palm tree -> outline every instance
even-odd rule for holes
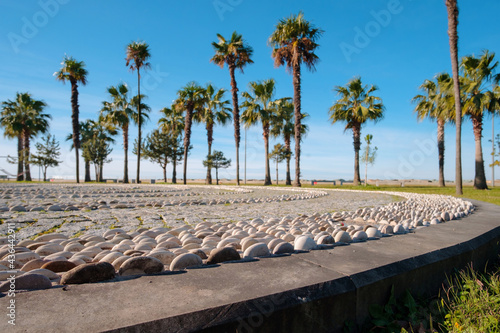
[[[4,136],[10,139],[17,138],[17,160],[18,168],[16,181],[24,181],[24,162],[23,139],[22,112],[23,114],[23,99],[20,93],[17,93],[15,101],[8,100],[2,103],[2,111],[0,120],[0,124],[4,129]]]
[[[17,129],[19,124],[15,122],[13,123],[9,120],[1,120],[1,126],[4,127],[4,137],[11,139],[17,138],[17,163],[18,167],[16,179],[18,181],[24,181],[24,173],[23,166],[24,168],[23,159],[23,143],[22,132]]]
[[[239,155],[240,133],[240,123],[238,97],[238,90],[235,78],[235,70],[239,68],[243,74],[243,68],[248,64],[254,63],[251,57],[254,49],[244,42],[242,35],[237,34],[235,30],[228,42],[221,34],[217,34],[218,42],[212,42],[212,45],[215,51],[215,55],[209,60],[222,68],[227,65],[230,73],[233,108],[234,132],[236,151],[236,184],[240,186],[239,167]]]
[[[226,125],[231,119],[231,109],[227,106],[230,104],[229,100],[223,100],[226,89],[221,89],[217,90],[209,83],[205,89],[205,104],[201,110],[193,115],[193,120],[198,123],[202,122],[205,123],[207,132],[208,150],[208,155],[212,155],[213,131],[214,124]],[[207,168],[206,184],[212,184],[211,169],[210,163]]]
[[[288,98],[282,98],[275,101],[275,117],[272,118],[270,134],[276,138],[283,135],[285,145],[285,149],[289,152],[286,156],[286,185],[292,185],[290,169],[290,162],[292,154],[291,151],[291,138],[295,136],[294,113],[294,106],[292,102],[292,98],[286,97]],[[307,125],[301,123],[301,139],[306,132],[308,129]],[[302,113],[301,118],[302,120],[309,116],[307,113]]]
[[[72,133],[73,144],[75,148],[76,162],[76,182],[79,183],[79,155],[78,151],[80,147],[79,119],[78,90],[78,82],[85,86],[87,82],[88,71],[85,68],[85,63],[82,61],[78,61],[72,57],[66,55],[61,63],[61,69],[53,74],[56,78],[56,79],[63,82],[69,81],[71,84],[71,95],[72,117],[72,121],[73,135]]]
[[[114,124],[121,128],[123,137],[124,157],[124,168],[123,183],[129,183],[128,172],[128,136],[130,120],[135,121],[134,113],[128,97],[128,88],[126,84],[120,84],[117,86],[112,86],[106,89],[111,97],[112,101],[110,102],[105,101],[101,110],[101,114],[106,122]]]
[[[459,10],[458,11],[457,0],[444,0],[447,8],[448,20],[448,30],[452,71],[454,86],[455,112],[456,136],[456,164],[455,177],[456,195],[463,195],[462,180],[461,146],[461,133],[462,111],[459,74],[458,59],[458,35],[457,31]]]
[[[244,110],[242,114],[242,121],[245,125],[246,128],[259,122],[262,124],[265,147],[265,178],[264,185],[271,185],[269,158],[269,145],[270,125],[271,121],[275,114],[275,106],[272,99],[275,92],[275,79],[269,79],[258,82],[249,82],[249,92],[243,92],[242,97],[246,99],[241,106]]]
[[[275,66],[278,67],[286,64],[287,69],[293,74],[295,121],[295,177],[294,186],[301,186],[300,179],[300,156],[301,130],[301,65],[304,64],[309,70],[314,71],[319,59],[314,52],[319,45],[316,42],[322,34],[322,30],[317,28],[309,22],[305,20],[302,11],[297,15],[292,15],[288,18],[280,20],[276,26],[275,30],[269,38],[269,44],[273,48],[272,57],[274,58]]]
[[[360,180],[359,161],[359,152],[361,144],[360,140],[361,134],[361,127],[366,121],[371,120],[376,122],[383,118],[384,107],[381,99],[371,94],[379,89],[375,86],[363,86],[360,76],[350,80],[345,87],[337,86],[333,89],[341,98],[331,107],[329,112],[332,123],[340,121],[346,123],[345,130],[351,129],[353,133],[353,142],[355,154],[354,173],[354,185],[357,186]]]
[[[475,171],[474,188],[479,189],[487,189],[481,141],[482,137],[483,121],[484,112],[488,111],[488,92],[492,90],[491,82],[498,82],[500,76],[494,74],[496,68],[499,64],[494,59],[495,54],[484,51],[482,55],[478,58],[474,56],[467,56],[462,59],[461,65],[463,72],[463,91],[464,97],[463,110],[464,114],[469,116],[472,122],[475,140]]]
[[[140,79],[141,77],[140,72],[141,68],[147,69],[150,68],[149,58],[151,57],[148,44],[144,42],[132,42],[127,45],[126,52],[126,64],[130,69],[132,71],[137,70],[138,80],[138,104],[138,142],[141,143],[141,125],[142,127],[141,118],[142,120],[141,111],[141,105]],[[137,183],[140,183],[140,164],[141,150],[141,146],[139,143],[137,150],[137,172],[136,176],[137,180]]]
[[[37,136],[40,133],[46,133],[49,125],[48,120],[52,117],[48,114],[43,113],[44,109],[47,105],[44,101],[33,99],[29,93],[17,93],[14,101],[9,100],[2,103],[2,112],[0,120],[0,125],[6,128],[5,135],[8,137],[18,137],[18,174],[17,179],[22,180],[31,181],[30,164],[30,139]],[[23,164],[24,166],[24,178],[23,175]]]
[[[453,122],[455,117],[454,112],[454,97],[450,93],[449,87],[453,81],[447,73],[441,73],[436,78],[436,82],[429,80],[425,80],[423,84],[418,88],[425,93],[422,95],[418,95],[413,98],[412,102],[416,103],[415,111],[419,121],[428,118],[432,120],[436,120],[438,126],[437,135],[437,139],[439,163],[439,186],[445,187],[444,168],[444,150],[445,152],[444,136],[445,124],[448,122]]]
[[[161,128],[171,136],[173,145],[172,150],[172,155],[171,159],[173,164],[172,179],[172,183],[176,185],[176,176],[177,156],[178,148],[177,143],[181,136],[184,129],[185,123],[185,119],[183,115],[183,111],[176,108],[174,103],[170,109],[166,107],[159,111],[163,116],[157,121]]]
[[[187,184],[187,160],[190,143],[192,120],[194,112],[199,112],[202,110],[206,100],[205,97],[205,89],[194,82],[190,82],[177,92],[177,99],[175,103],[177,109],[185,111],[184,142],[184,169],[183,176],[184,178],[183,183]]]

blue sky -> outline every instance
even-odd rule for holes
[[[310,114],[307,123],[310,129],[303,142],[302,175],[304,179],[353,179],[353,153],[351,132],[344,133],[342,124],[330,125],[328,109],[337,98],[332,90],[335,85],[344,85],[353,77],[360,76],[365,84],[376,84],[386,109],[385,117],[380,123],[364,125],[362,135],[373,134],[378,153],[376,164],[369,169],[369,177],[382,179],[407,178],[436,179],[438,175],[437,149],[435,145],[436,124],[429,121],[417,122],[410,99],[418,93],[418,85],[440,72],[451,71],[447,30],[447,15],[444,1],[429,0],[335,1],[186,0],[182,1],[81,1],[71,0],[11,1],[1,0],[0,7],[2,14],[0,34],[0,101],[14,98],[16,92],[30,92],[35,98],[44,100],[49,106],[46,111],[53,116],[50,130],[62,144],[63,162],[58,168],[49,169],[49,176],[74,177],[74,156],[64,139],[71,129],[70,85],[57,82],[53,76],[65,54],[85,62],[89,73],[87,86],[80,86],[80,119],[96,119],[102,101],[107,100],[106,87],[125,82],[135,91],[137,76],[125,67],[125,46],[132,41],[143,40],[151,46],[151,69],[143,77],[141,88],[148,97],[147,102],[152,108],[151,121],[144,126],[144,134],[156,128],[160,109],[171,104],[178,90],[191,80],[203,85],[209,82],[220,88],[230,89],[229,72],[209,62],[213,54],[211,43],[218,33],[228,37],[236,29],[254,49],[253,63],[236,76],[240,93],[247,89],[248,82],[272,78],[277,81],[276,98],[293,96],[292,78],[283,67],[275,69],[267,40],[279,19],[302,10],[306,18],[325,31],[319,42],[317,72],[302,72],[302,110]],[[500,31],[496,16],[500,9],[500,2],[491,1],[460,1],[459,55],[479,54],[484,48],[496,53],[499,49]],[[247,177],[262,179],[264,175],[264,153],[261,126],[255,126],[247,132]],[[188,161],[188,178],[203,178],[205,174],[202,163],[207,151],[205,128],[195,124],[192,137],[193,149]],[[233,166],[222,172],[222,177],[235,178],[234,158],[235,152],[232,126],[215,127],[214,147],[233,160]],[[463,157],[464,179],[472,179],[474,175],[474,142],[470,120],[465,120],[463,127]],[[445,178],[454,180],[455,127],[446,126],[446,147]],[[113,162],[104,167],[104,177],[122,177],[123,154],[122,140],[118,135],[112,155]],[[486,166],[491,162],[491,117],[486,117],[483,145]],[[141,163],[141,178],[161,178],[161,167],[145,161]],[[15,155],[16,142],[5,139],[1,132],[0,147],[3,155]],[[129,154],[129,177],[135,178],[136,155]],[[0,159],[1,167],[14,174],[16,167]],[[240,157],[242,177],[244,148],[242,141]],[[137,129],[132,127],[130,141],[136,137]],[[496,121],[496,132],[500,133],[500,121]],[[486,173],[489,180],[492,173],[488,167]]]

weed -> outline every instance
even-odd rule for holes
[[[144,223],[142,222],[144,222],[142,218],[140,216],[136,216],[136,217],[139,222],[139,223],[138,227],[142,227]]]
[[[61,228],[61,227],[65,222],[63,221],[62,223],[54,226],[48,229],[38,233],[31,237],[32,240],[39,236],[46,234],[48,234],[52,233]]]
[[[479,273],[470,268],[460,272],[457,277],[449,280],[450,288],[445,291],[444,296],[441,300],[440,308],[446,313],[443,325],[446,330],[450,332],[461,332],[465,331],[476,332],[500,332],[500,269],[488,275]]]

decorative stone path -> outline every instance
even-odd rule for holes
[[[97,282],[130,275],[153,274],[236,260],[251,260],[255,258],[329,248],[414,232],[432,225],[463,218],[474,211],[472,203],[453,197],[407,193],[258,187],[130,185],[24,185],[0,184],[0,235],[0,292],[6,292],[12,285],[10,279],[16,275],[16,284],[22,289],[46,289],[54,285]]]

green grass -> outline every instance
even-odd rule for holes
[[[488,190],[477,190],[472,187],[463,187],[463,195],[459,196],[455,194],[455,187],[449,186],[443,188],[435,186],[412,186],[412,185],[403,187],[395,186],[377,186],[379,187],[368,185],[367,187],[361,186],[348,186],[318,185],[314,186],[308,185],[303,185],[304,188],[323,188],[346,189],[374,191],[384,191],[407,192],[427,194],[433,194],[448,195],[463,198],[465,198],[482,201],[500,205],[500,187],[491,188]]]
[[[445,313],[444,324],[446,331],[451,332],[500,332],[500,266],[496,270],[488,274],[481,274],[475,271],[471,268],[460,272],[456,278],[450,283],[451,287],[445,292],[441,301],[441,309]]]
[[[54,226],[48,229],[43,231],[36,234],[29,238],[32,240],[33,240],[37,237],[42,235],[49,234],[56,232],[56,230],[60,229],[62,226],[66,221],[61,222],[63,223]]]
[[[449,287],[441,290],[440,296],[429,299],[415,298],[407,291],[399,298],[394,298],[394,289],[392,289],[388,303],[383,306],[373,304],[370,308],[370,320],[363,330],[374,332],[500,332],[500,261],[491,269],[483,273],[479,273],[471,268],[466,269],[459,272],[448,280]]]

